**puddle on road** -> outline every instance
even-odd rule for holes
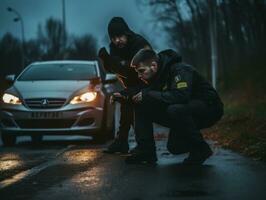
[[[24,164],[24,162],[21,156],[17,154],[11,153],[3,153],[5,154],[1,154],[0,163],[0,172],[6,171],[7,170],[11,170],[16,168]]]
[[[102,187],[103,183],[103,180],[100,178],[103,172],[102,169],[95,167],[96,168],[92,168],[88,173],[88,171],[78,175],[72,178],[72,182],[76,185],[79,185],[80,187],[80,189],[89,188],[98,188]]]
[[[6,161],[1,161],[0,164],[0,172],[2,171],[15,169],[17,167],[23,164],[23,162],[19,160],[4,160]]]
[[[8,170],[10,171],[16,169],[22,168],[26,168],[26,166],[33,166],[35,162],[36,163],[39,163],[40,160],[45,160],[49,158],[49,156],[48,155],[44,155],[38,152],[37,153],[23,152],[24,153],[19,152],[3,153],[1,151],[0,156],[0,172],[5,173],[3,172]],[[0,178],[1,180],[1,176]]]
[[[63,154],[61,158],[66,162],[70,164],[72,163],[76,164],[77,163],[86,163],[90,162],[96,158],[98,154],[97,155],[97,151],[88,151],[88,149],[82,149],[80,150],[76,150],[68,151]]]

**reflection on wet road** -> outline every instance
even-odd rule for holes
[[[0,171],[12,170],[18,166],[22,165],[23,164],[23,160],[18,156],[20,155],[15,155],[11,153],[5,153],[1,156],[0,161]]]
[[[30,143],[24,142],[13,148],[0,148],[0,155],[1,162],[0,166],[2,180],[10,178],[12,175],[32,167],[41,166],[46,166],[36,173],[23,179],[0,190],[0,197],[5,200],[12,199],[50,199],[54,200],[61,199],[67,200],[68,199],[116,199],[120,200],[129,199],[137,199],[141,200],[152,199],[227,199],[247,199],[266,200],[266,164],[243,157],[230,151],[213,146],[215,154],[202,166],[185,166],[180,164],[186,155],[175,156],[168,153],[165,148],[166,138],[164,134],[156,134],[157,144],[157,152],[159,159],[158,164],[154,166],[150,165],[125,165],[124,160],[125,156],[121,155],[115,155],[103,154],[102,151],[106,145],[94,144],[91,140],[53,141],[45,141],[42,147],[32,147]],[[134,140],[131,139],[130,147],[134,146]],[[11,171],[9,175],[4,175],[7,171]],[[24,169],[18,170],[20,166],[24,166]],[[161,133],[158,128],[157,132]]]
[[[66,141],[58,141],[58,140],[53,142],[52,140],[45,142],[39,146],[35,146],[31,144],[30,140],[23,136],[20,140],[18,145],[14,147],[7,147],[5,148],[0,146],[0,181],[1,181],[9,177],[14,175],[19,172],[29,169],[33,167],[49,160],[56,155],[56,154],[69,145]],[[51,141],[53,144],[51,147]]]

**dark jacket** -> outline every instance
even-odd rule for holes
[[[108,25],[108,32],[110,39],[116,36],[126,35],[128,40],[127,45],[121,49],[117,47],[111,42],[109,46],[110,48],[110,55],[102,57],[103,61],[104,67],[106,71],[117,74],[120,80],[124,86],[126,88],[130,87],[134,87],[142,83],[138,78],[137,74],[134,69],[130,67],[130,63],[134,55],[141,49],[148,46],[151,48],[151,45],[141,36],[133,32],[128,26],[124,19],[120,17],[115,17],[111,19]]]
[[[209,104],[217,102],[221,103],[220,97],[218,95],[216,91],[206,79],[202,76],[191,66],[184,63],[180,62],[181,60],[177,53],[172,50],[167,50],[160,53],[159,54],[158,72],[152,80],[150,80],[149,87],[143,90],[143,102],[147,102],[151,101],[160,103],[161,104],[187,104],[190,100],[195,99],[203,100],[205,102]]]
[[[123,48],[118,48],[112,43],[110,43],[110,54],[111,58],[104,64],[105,69],[110,72],[116,73],[123,84],[125,88],[132,87],[133,85],[133,87],[139,84],[142,84],[140,79],[139,79],[137,74],[134,69],[135,68],[130,67],[130,63],[135,54],[141,49],[148,46],[150,47],[150,44],[141,36],[132,32],[128,37],[128,44]]]

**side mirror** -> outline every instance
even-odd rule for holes
[[[5,78],[5,79],[9,84],[13,84],[15,80],[15,74],[11,74],[13,75],[7,75]]]
[[[118,80],[116,75],[115,74],[107,73],[106,76],[104,83],[114,83]]]

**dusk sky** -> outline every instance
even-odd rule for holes
[[[157,50],[167,48],[167,46],[163,40],[163,36],[159,30],[153,28],[153,24],[150,21],[154,19],[148,7],[141,7],[137,5],[135,0],[65,0],[66,6],[66,24],[67,30],[70,34],[81,35],[88,33],[92,34],[97,39],[99,46],[103,45],[104,43],[107,32],[107,25],[110,19],[114,16],[121,16],[127,21],[131,29],[137,33],[140,33],[158,47]],[[21,25],[12,21],[16,14],[7,11],[7,7],[11,7],[17,10],[21,15],[24,21],[25,27],[25,38],[28,40],[37,36],[37,27],[40,22],[43,26],[47,18],[52,17],[58,19],[62,19],[62,0],[0,0],[0,38],[7,32],[9,32],[21,39]]]

